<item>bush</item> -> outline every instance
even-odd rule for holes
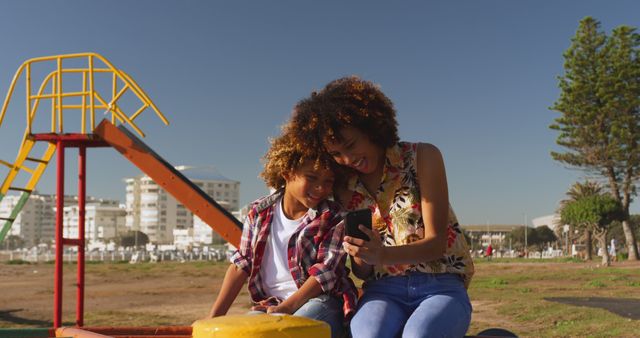
[[[6,263],[9,265],[18,265],[31,264],[30,262],[20,259],[13,259],[15,260],[10,260]]]

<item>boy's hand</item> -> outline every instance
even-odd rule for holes
[[[269,306],[266,311],[269,314],[274,313],[278,313],[293,314],[294,311],[287,306],[283,303],[275,306]]]
[[[260,304],[258,304],[251,307],[251,311],[256,311],[267,312],[267,310],[269,306]]]
[[[379,234],[359,224],[359,229],[371,239],[367,241],[349,236],[344,237],[343,247],[347,254],[360,259],[370,265],[382,264],[384,247],[381,241]]]

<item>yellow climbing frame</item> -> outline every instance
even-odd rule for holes
[[[63,133],[64,111],[69,110],[81,110],[81,128],[80,133],[85,134],[87,114],[90,120],[91,133],[96,126],[95,114],[97,109],[101,109],[106,113],[111,113],[112,122],[126,123],[139,134],[144,137],[144,134],[133,121],[145,110],[150,107],[162,121],[168,126],[168,121],[137,83],[123,71],[116,68],[104,57],[95,53],[79,53],[35,58],[28,60],[22,64],[15,74],[0,113],[0,127],[17,83],[23,73],[25,78],[27,134],[32,134],[32,123],[41,100],[46,99],[51,100],[51,133]],[[31,70],[35,63],[55,62],[55,70],[45,77],[38,91],[34,94],[31,87]],[[128,91],[132,91],[141,102],[141,107],[130,115],[125,114],[118,106],[118,100]],[[74,92],[64,92],[63,74],[78,73],[82,75],[82,90]],[[112,82],[110,97],[101,94],[97,91],[95,77],[104,75],[111,76]],[[86,59],[87,64],[85,68],[64,68],[64,61],[71,59]],[[65,104],[64,99],[73,97],[81,97],[81,104]],[[52,88],[49,93],[44,93],[46,87]],[[123,84],[121,88],[118,88],[119,81]]]
[[[8,167],[9,171],[0,185],[0,202],[9,191],[16,191],[21,193],[19,200],[8,217],[0,217],[0,225],[4,220],[4,225],[0,229],[0,242],[5,238],[9,229],[31,194],[55,152],[57,146],[50,142],[42,155],[30,156],[35,144],[33,133],[53,133],[60,134],[71,131],[64,129],[64,113],[69,110],[80,111],[80,131],[72,130],[71,133],[92,134],[96,126],[96,110],[105,114],[110,113],[112,124],[127,124],[141,136],[146,136],[134,121],[148,108],[151,108],[164,124],[169,125],[168,121],[137,83],[123,71],[116,68],[104,57],[95,53],[78,53],[34,58],[24,62],[15,73],[0,112],[0,128],[3,121],[18,82],[24,77],[26,93],[26,128],[15,161],[11,162],[0,159],[0,165]],[[52,71],[44,77],[37,91],[32,88],[32,79],[34,64],[54,63]],[[39,109],[48,110],[51,117],[51,127],[49,131],[34,131],[32,126]],[[129,116],[123,111],[118,103],[128,91],[133,93],[140,102],[140,107]],[[66,74],[81,74],[81,91],[64,91],[68,87],[78,87],[63,81]],[[95,78],[105,78],[112,84],[107,93],[101,92]],[[24,186],[12,186],[21,170],[28,174],[29,178]],[[76,64],[87,64],[83,67],[65,67],[65,61]],[[41,100],[50,100],[50,105],[42,109]],[[79,98],[80,103],[70,104],[70,98]],[[90,128],[87,132],[87,118]],[[31,162],[32,168],[26,164]]]

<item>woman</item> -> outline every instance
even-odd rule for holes
[[[350,324],[353,337],[393,337],[402,333],[402,337],[462,337],[467,332],[471,316],[471,307],[466,290],[474,271],[468,248],[454,214],[449,207],[447,182],[442,156],[436,147],[429,144],[400,142],[397,133],[397,124],[393,104],[375,84],[353,76],[335,80],[309,98],[299,102],[292,118],[293,129],[308,139],[312,147],[324,148],[347,173],[344,180],[336,189],[336,199],[348,210],[368,208],[373,212],[373,231],[360,227],[369,237],[370,241],[345,236],[344,248],[351,257],[354,274],[365,281],[357,312]]]

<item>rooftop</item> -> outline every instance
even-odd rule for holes
[[[182,165],[178,166],[175,166],[175,169],[179,171],[190,180],[207,181],[223,181],[233,183],[238,183],[240,181],[232,180],[224,176],[213,166],[191,166]],[[140,174],[135,178],[142,178],[148,176],[144,174]]]

